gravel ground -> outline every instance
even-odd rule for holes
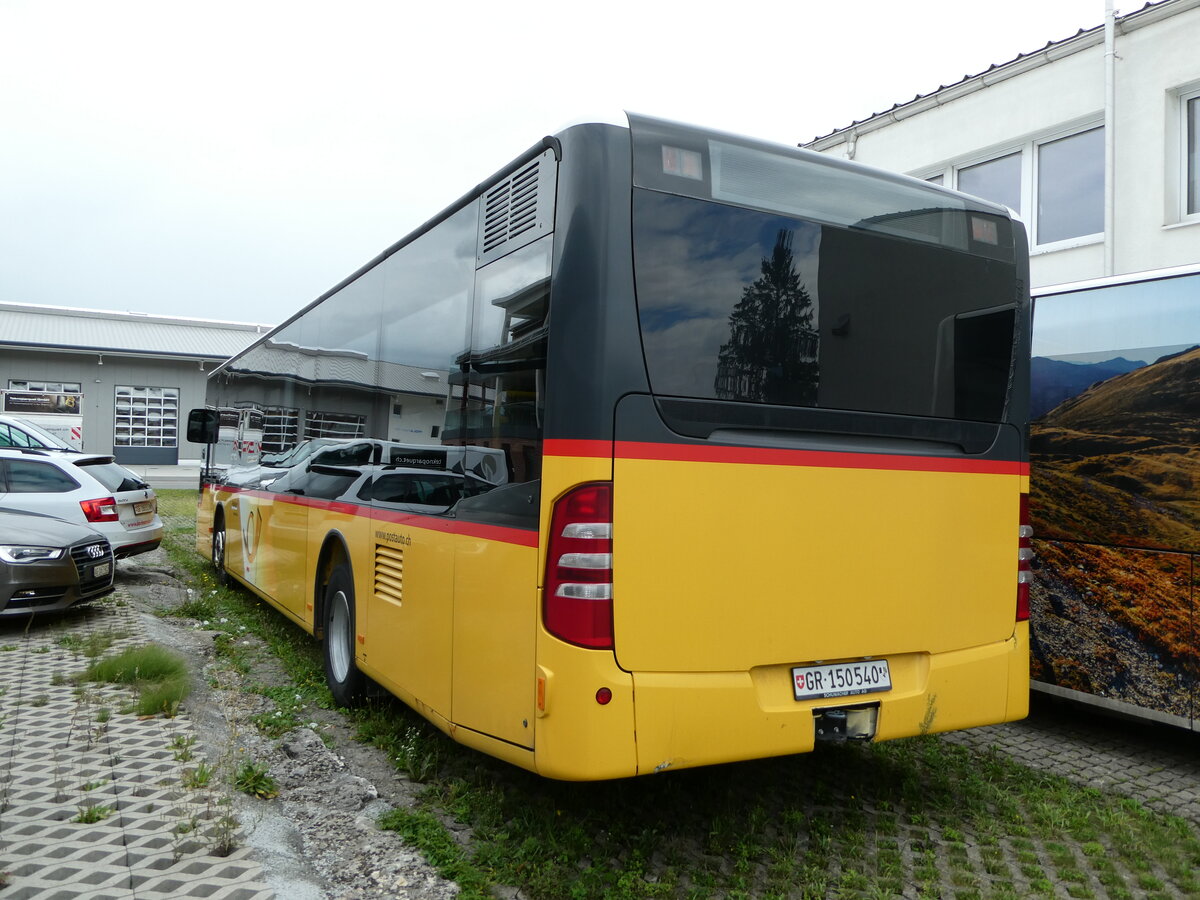
[[[419,898],[437,900],[458,896],[458,885],[444,879],[395,833],[376,828],[377,817],[394,807],[413,806],[416,789],[381,752],[354,741],[349,727],[338,712],[313,708],[306,711],[315,726],[295,729],[279,740],[263,737],[251,720],[271,707],[269,699],[245,689],[246,683],[279,684],[287,679],[270,654],[251,654],[259,659],[253,672],[245,677],[214,660],[214,632],[192,627],[187,620],[158,618],[152,611],[181,605],[188,597],[187,589],[176,580],[161,550],[120,562],[118,590],[138,611],[150,639],[186,655],[195,675],[196,688],[185,706],[208,758],[249,758],[266,763],[279,788],[279,796],[268,801],[237,795],[238,817],[243,826],[242,838],[259,852],[269,883],[279,897],[293,900],[382,900],[386,898]]]

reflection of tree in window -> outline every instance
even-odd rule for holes
[[[814,304],[795,266],[792,249],[793,231],[780,229],[770,256],[762,259],[760,277],[743,289],[742,297],[729,316],[730,339],[720,347],[715,388],[718,398],[795,405],[816,405],[819,376],[819,335],[814,326]]]

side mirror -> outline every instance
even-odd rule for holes
[[[200,408],[189,411],[187,430],[187,441],[202,444],[214,444],[218,442],[220,419],[219,413],[216,409],[208,408]]]

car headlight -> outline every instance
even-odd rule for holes
[[[19,564],[59,559],[63,556],[64,550],[60,548],[43,546],[13,545],[0,545],[0,559],[8,563]]]

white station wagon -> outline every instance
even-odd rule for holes
[[[33,448],[0,448],[0,506],[35,512],[90,526],[109,540],[117,559],[154,550],[161,543],[163,527],[157,512],[157,500],[154,490],[136,475],[115,462],[111,456]]]

